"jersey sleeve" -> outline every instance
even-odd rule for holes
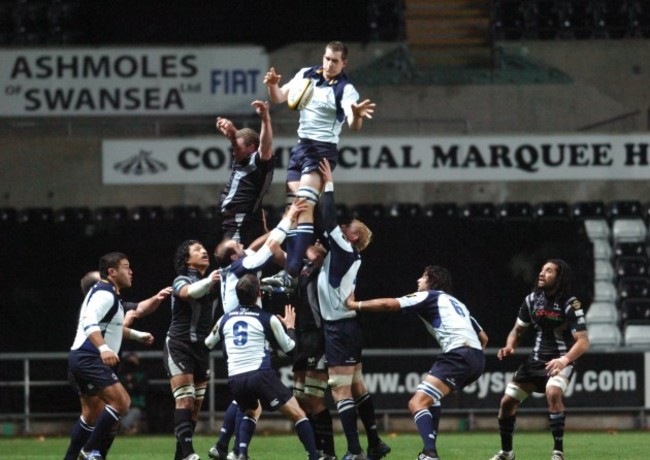
[[[281,349],[286,353],[290,352],[295,346],[295,342],[289,336],[285,331],[283,326],[279,319],[274,316],[270,317],[270,325],[276,340]]]
[[[180,294],[181,289],[185,286],[192,284],[192,279],[186,276],[178,276],[178,277],[174,279],[172,287],[173,287],[172,294],[177,298]]]
[[[258,251],[251,255],[249,255],[243,258],[242,266],[246,269],[252,271],[256,270],[260,268],[266,263],[267,263],[273,254],[270,249],[265,243]]]
[[[585,315],[581,302],[575,297],[571,297],[565,304],[565,311],[567,320],[571,333],[574,333],[587,330]]]
[[[429,295],[429,291],[419,291],[399,298],[397,298],[401,308],[403,310],[416,307],[423,303],[427,299]]]
[[[85,334],[88,336],[93,333],[101,330],[99,324],[102,318],[104,318],[114,304],[114,296],[107,291],[99,290],[92,295],[92,296],[89,300],[88,305],[81,320]]]
[[[344,89],[341,101],[341,105],[347,118],[349,116],[353,113],[352,112],[351,105],[359,100],[359,94],[352,84],[347,84]]]
[[[324,230],[328,233],[333,232],[338,226],[336,218],[337,214],[336,209],[334,198],[334,191],[330,191],[322,194],[322,195],[319,201],[319,206],[318,206],[321,210],[321,224]]]
[[[470,320],[473,328],[476,333],[478,334],[484,330],[480,324],[478,322],[473,316],[470,316]]]

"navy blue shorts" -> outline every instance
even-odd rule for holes
[[[263,211],[261,209],[253,213],[222,214],[222,224],[223,238],[235,239],[246,247],[247,247],[260,236],[266,233],[266,230],[263,215]]]
[[[168,378],[177,375],[188,374],[192,374],[195,383],[205,382],[209,380],[210,373],[209,364],[209,355],[210,351],[205,345],[202,339],[195,343],[191,343],[167,337],[166,338],[163,353],[163,362]]]
[[[325,351],[326,361],[328,366],[353,366],[361,362],[363,335],[361,324],[358,316],[354,318],[325,322]]]
[[[325,158],[329,160],[332,172],[336,168],[338,157],[338,149],[336,144],[310,140],[301,138],[296,146],[292,149],[287,170],[287,182],[294,182],[299,181],[302,175],[319,170],[319,162]]]
[[[293,396],[292,391],[283,384],[275,371],[271,369],[248,372],[229,377],[228,382],[229,387],[234,399],[242,411],[254,409],[258,408],[258,400],[262,402],[263,407],[272,411],[277,409],[289,401]]]
[[[325,352],[325,342],[324,333],[321,329],[312,331],[300,332],[296,331],[296,345],[293,357],[294,358],[293,371],[320,370],[325,370],[325,366],[319,367]]]
[[[485,362],[484,351],[468,347],[461,347],[439,355],[430,370],[429,374],[441,380],[454,391],[458,391],[478,379],[484,370]]]
[[[102,362],[100,354],[81,349],[71,351],[68,360],[68,378],[69,382],[79,395],[88,395],[93,396],[97,394],[99,390],[109,387],[119,382],[119,379],[113,370]]]

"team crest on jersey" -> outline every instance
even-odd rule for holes
[[[574,299],[571,304],[571,307],[575,310],[580,310],[581,308],[581,303],[579,300],[575,299]]]

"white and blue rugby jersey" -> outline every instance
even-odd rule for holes
[[[325,232],[330,248],[324,260],[323,266],[318,276],[318,298],[322,317],[327,321],[333,321],[356,317],[356,312],[347,309],[345,304],[348,297],[354,292],[358,270],[361,265],[361,258],[359,253],[345,237],[338,224],[331,232]]]
[[[256,252],[250,250],[246,250],[246,256],[240,258],[236,260],[229,266],[221,270],[221,294],[224,313],[229,313],[239,306],[239,301],[236,294],[236,285],[240,278],[247,274],[253,274],[259,277],[261,271],[271,259],[272,253],[269,247],[265,244]],[[262,307],[261,298],[258,298],[257,305]]]
[[[102,280],[93,286],[86,295],[81,307],[76,335],[71,350],[83,349],[99,353],[98,349],[91,343],[87,336],[94,332],[100,331],[104,338],[105,342],[116,355],[120,351],[123,335],[124,307],[115,287],[111,282]]]
[[[205,341],[206,347],[211,348],[222,342],[227,357],[228,375],[232,376],[257,370],[272,369],[271,362],[271,344],[279,346],[285,353],[290,352],[295,346],[294,340],[286,333],[280,320],[272,314],[257,307],[245,307],[241,306],[219,318],[211,333]]]
[[[472,324],[470,314],[466,306],[456,298],[442,291],[430,290],[426,291],[419,291],[397,299],[403,311],[413,311],[421,318],[430,334],[437,340],[444,353],[460,347],[469,347],[482,350],[480,342]]]
[[[344,121],[336,120],[336,103],[334,89],[328,84],[318,86],[314,84],[313,96],[307,106],[300,111],[298,132],[298,137],[318,141],[337,144]],[[347,83],[343,90],[341,105],[346,117],[351,113],[351,105],[359,100],[359,94],[351,83]],[[293,79],[282,87],[283,90],[302,82],[304,73],[311,67],[304,67],[294,75]]]

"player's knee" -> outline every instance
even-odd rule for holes
[[[296,198],[305,200],[308,205],[315,206],[319,199],[320,195],[320,191],[314,187],[308,186],[301,186],[296,194]]]
[[[329,376],[328,384],[334,391],[346,387],[350,387],[352,383],[353,378],[353,374],[335,374]]]
[[[504,396],[501,401],[501,406],[507,408],[514,407],[525,400],[529,394],[521,388],[514,383],[510,382],[507,386]]]

